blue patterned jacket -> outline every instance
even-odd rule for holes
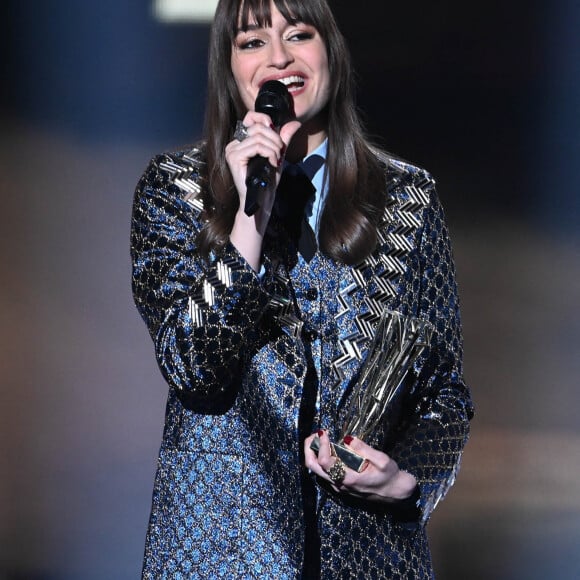
[[[131,242],[134,298],[153,340],[158,364],[170,387],[145,552],[143,578],[300,578],[311,525],[318,529],[321,578],[431,578],[433,571],[424,527],[433,508],[454,481],[473,409],[462,376],[462,345],[454,269],[445,221],[432,178],[425,171],[400,161],[385,158],[386,202],[378,248],[357,268],[339,264],[318,252],[309,264],[297,253],[294,243],[282,235],[267,237],[264,249],[265,275],[260,279],[231,245],[205,262],[196,252],[196,235],[201,227],[201,152],[197,148],[184,153],[159,155],[152,161],[138,184],[134,201]],[[428,320],[436,327],[430,350],[416,370],[416,385],[406,399],[394,430],[377,436],[371,443],[382,448],[420,481],[420,511],[410,519],[383,507],[338,495],[314,482],[301,465],[302,441],[311,428],[324,427],[338,438],[341,414],[365,356],[375,325],[384,307]],[[301,408],[314,390],[318,401],[313,424],[301,425]]]

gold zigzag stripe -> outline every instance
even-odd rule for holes
[[[371,285],[378,289],[364,300],[369,311],[355,316],[356,331],[351,335],[340,340],[341,353],[332,363],[332,370],[336,386],[344,379],[344,367],[352,361],[361,359],[361,348],[371,340],[377,323],[387,301],[396,295],[396,282],[406,271],[405,259],[413,249],[413,239],[422,222],[421,211],[429,204],[429,195],[428,188],[434,183],[430,178],[420,179],[420,184],[408,186],[403,189],[409,198],[397,207],[394,194],[384,211],[385,229],[398,218],[398,223],[390,232],[380,231],[379,236],[381,251],[378,257],[372,256],[351,271],[352,281],[339,295],[340,312],[336,315],[337,320],[350,311],[348,296]],[[382,273],[376,273],[379,262],[383,267]],[[369,270],[373,273],[367,278],[364,274]],[[393,186],[398,186],[398,180]]]

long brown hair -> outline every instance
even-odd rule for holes
[[[373,250],[377,241],[377,225],[382,213],[385,195],[384,171],[369,147],[354,102],[354,82],[349,51],[326,0],[272,0],[285,19],[290,22],[300,21],[315,27],[325,42],[332,85],[326,113],[328,120],[327,134],[328,138],[327,172],[329,191],[322,216],[319,236],[321,249],[325,254],[338,261],[349,264],[357,264]],[[239,207],[239,199],[224,154],[225,146],[232,140],[236,121],[244,117],[246,109],[241,100],[231,68],[231,51],[240,19],[242,28],[247,26],[252,17],[259,26],[271,26],[271,4],[270,0],[220,0],[216,12],[210,40],[208,71],[208,93],[205,122],[207,174],[208,187],[204,189],[207,222],[199,237],[200,250],[204,255],[226,243]]]

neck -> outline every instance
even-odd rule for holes
[[[296,163],[300,161],[310,153],[320,146],[327,136],[326,127],[319,123],[310,121],[304,124],[293,137],[286,154],[286,159],[291,163]]]

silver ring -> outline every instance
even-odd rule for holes
[[[327,472],[327,474],[333,484],[337,485],[341,483],[345,476],[345,464],[338,457],[333,465]]]
[[[240,142],[244,140],[249,136],[248,132],[248,128],[243,124],[243,122],[238,120],[236,124],[236,128],[234,134],[234,139],[238,140]]]

